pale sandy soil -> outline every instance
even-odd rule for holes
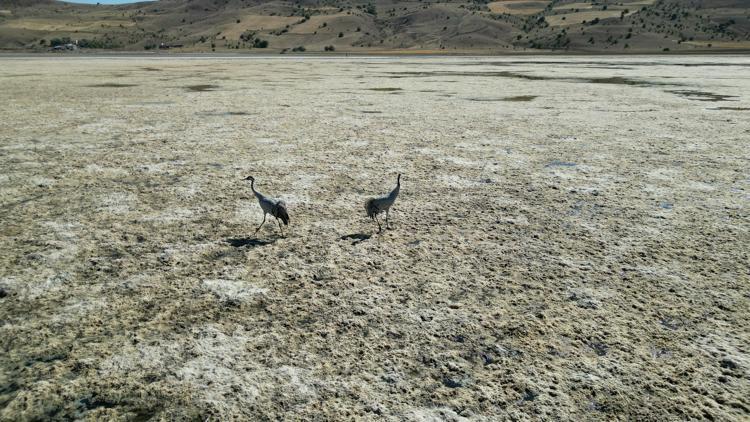
[[[10,421],[81,418],[91,420],[277,420],[503,420],[682,420],[686,419],[747,420],[750,414],[750,245],[750,57],[649,57],[365,58],[349,59],[1,58],[0,71],[0,419]],[[255,175],[260,191],[286,199],[292,216],[286,239],[272,222],[252,236],[262,214],[243,177]],[[363,200],[392,189],[398,171],[404,174],[401,194],[391,213],[393,229],[380,234],[364,214]]]

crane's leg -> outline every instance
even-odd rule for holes
[[[284,237],[283,227],[282,226],[281,222],[278,218],[276,219],[278,224],[281,231],[282,237]]]
[[[264,213],[263,220],[261,224],[257,227],[255,232],[253,233],[256,234],[258,232],[265,222],[266,218],[266,213]]]
[[[382,230],[382,228],[380,223],[377,217],[377,216],[376,214],[374,218],[375,220],[378,225],[379,229],[378,233],[380,233]]]
[[[388,220],[389,214],[389,210],[386,210],[386,218],[385,220],[386,224],[386,228],[390,228]]]

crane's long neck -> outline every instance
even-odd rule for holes
[[[398,196],[400,189],[400,177],[397,181],[397,186],[393,189],[389,195],[390,198],[394,199]]]
[[[264,198],[262,194],[256,191],[254,187],[254,179],[251,179],[251,189],[254,194],[257,198],[262,199]]]

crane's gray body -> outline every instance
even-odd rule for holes
[[[274,215],[274,213],[278,208],[280,206],[285,207],[286,205],[284,201],[278,199],[266,197],[266,196],[258,192],[253,192],[258,200],[260,206],[263,211],[268,214]]]
[[[397,198],[399,193],[400,188],[398,186],[387,195],[370,199],[368,202],[368,216],[373,213],[376,215],[383,212],[387,212],[393,204]]]
[[[251,180],[251,189],[258,200],[260,206],[264,213],[262,222],[255,231],[258,232],[265,222],[267,214],[271,214],[277,221],[282,234],[283,236],[283,229],[280,222],[283,222],[286,226],[290,221],[287,210],[286,203],[281,200],[267,197],[254,189],[254,178],[250,176],[245,180]]]
[[[387,195],[368,199],[365,204],[367,215],[377,223],[380,231],[383,230],[376,216],[384,211],[386,214],[386,227],[389,227],[388,218],[389,214],[389,210],[397,198],[400,191],[400,173],[397,179],[397,186]]]

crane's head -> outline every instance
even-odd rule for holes
[[[400,180],[401,174],[399,173],[397,177],[397,184],[400,184]]]
[[[254,181],[254,178],[251,176],[246,177],[244,180],[247,180]]]

